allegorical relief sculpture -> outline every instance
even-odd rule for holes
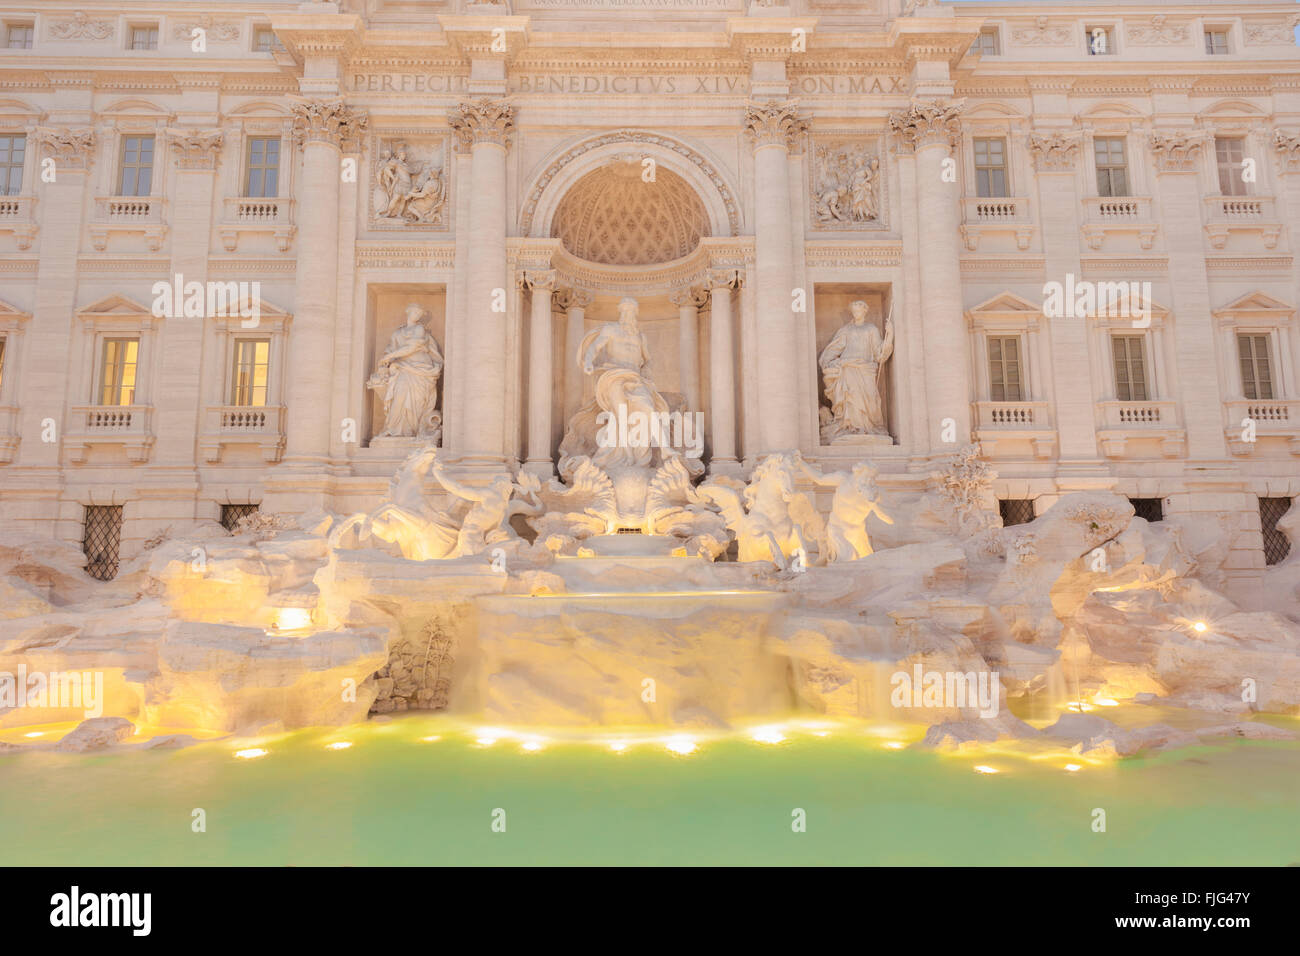
[[[442,222],[446,193],[442,169],[435,157],[422,162],[414,160],[405,141],[386,143],[376,170],[375,216],[379,219],[405,223],[437,224]]]
[[[817,147],[814,180],[814,213],[817,224],[827,226],[849,226],[880,221],[880,162],[863,144],[851,145],[825,145]]]
[[[852,320],[837,331],[819,357],[829,408],[821,408],[821,438],[823,443],[862,441],[867,436],[889,436],[884,396],[886,364],[892,354],[894,338],[892,315],[886,318],[884,336],[870,320],[867,302],[859,300],[850,305]]]
[[[436,341],[423,324],[426,312],[420,305],[411,302],[405,309],[405,324],[393,333],[388,345],[366,387],[381,393],[385,412],[384,428],[375,437],[418,437],[437,445],[441,437],[441,414],[437,411],[438,385],[443,365],[443,357]]]

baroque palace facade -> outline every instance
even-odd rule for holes
[[[1291,2],[936,3],[918,0],[508,0],[345,0],[341,2],[141,0],[0,3],[0,514],[5,528],[83,542],[103,573],[171,525],[263,512],[362,511],[381,499],[398,464],[426,442],[469,484],[510,467],[552,475],[568,419],[590,394],[578,344],[635,298],[655,385],[704,421],[704,461],[712,472],[741,474],[763,453],[793,448],[824,469],[871,459],[887,492],[920,491],[940,462],[974,442],[995,471],[1005,521],[1026,520],[1072,490],[1115,489],[1152,519],[1213,513],[1233,532],[1228,574],[1245,591],[1286,547],[1273,525],[1300,492],[1300,235],[1300,68]],[[878,387],[839,394],[844,327],[870,324],[861,379]]]

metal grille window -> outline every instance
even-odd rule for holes
[[[280,139],[276,137],[254,137],[249,140],[249,145],[245,181],[245,197],[272,198],[278,196],[278,175],[280,163]]]
[[[1136,517],[1140,517],[1149,522],[1163,521],[1163,498],[1128,498],[1134,508]]]
[[[1115,335],[1111,337],[1116,383],[1116,396],[1119,401],[1147,401],[1149,397],[1145,372],[1142,337],[1133,335]]]
[[[1019,347],[1020,342],[1018,336],[989,336],[988,341],[988,351],[991,400],[999,402],[1017,402],[1023,400]]]
[[[999,499],[999,509],[1004,527],[1028,523],[1034,520],[1034,508],[1032,499]]]
[[[1125,142],[1124,137],[1104,137],[1094,139],[1094,151],[1098,193],[1099,197],[1123,197],[1129,195]]]
[[[979,197],[994,198],[1007,196],[1006,142],[1002,138],[978,138],[973,140],[977,193]]]
[[[1261,334],[1238,334],[1237,338],[1243,393],[1245,398],[1255,400],[1274,399],[1269,358],[1269,336]]]
[[[1244,139],[1237,137],[1216,137],[1215,142],[1218,176],[1221,194],[1227,196],[1246,196],[1249,191],[1243,175],[1244,159]]]
[[[33,24],[12,24],[7,27],[7,49],[29,49],[33,48],[34,30]]]
[[[1210,55],[1223,55],[1229,53],[1228,38],[1228,31],[1219,29],[1204,31],[1205,47],[1206,53]]]
[[[982,55],[997,55],[999,51],[999,39],[997,31],[993,30],[982,30],[971,46],[970,52]]]
[[[123,520],[123,506],[86,506],[84,518],[83,551],[87,558],[86,572],[100,581],[108,581],[116,576],[119,565],[121,531]]]
[[[139,339],[126,339],[106,339],[103,344],[100,378],[99,404],[122,406],[134,404]]]
[[[221,504],[221,512],[220,523],[230,533],[235,533],[238,522],[245,517],[257,513],[260,506],[256,503],[247,503],[245,504]]]
[[[22,134],[0,134],[0,195],[17,195],[21,193],[25,160],[26,136]]]
[[[127,136],[123,137],[118,196],[150,196],[155,141],[153,136]]]
[[[1292,506],[1294,499],[1287,497],[1259,497],[1258,502],[1266,565],[1274,565],[1283,561],[1289,555],[1290,543],[1286,536],[1276,525]]]
[[[235,355],[232,379],[233,389],[231,404],[242,406],[266,406],[270,339],[240,339],[235,342]]]
[[[139,25],[130,27],[130,50],[158,50],[159,30],[157,26],[147,25]]]

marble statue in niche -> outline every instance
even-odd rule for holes
[[[381,219],[410,223],[436,224],[441,222],[446,195],[442,169],[434,161],[416,162],[411,157],[406,143],[398,141],[391,144],[383,150],[376,171],[376,216]]]
[[[829,226],[849,226],[880,221],[880,161],[861,145],[817,146],[814,182],[814,214],[818,224]]]
[[[427,313],[419,304],[411,303],[406,307],[404,324],[393,333],[388,345],[366,387],[381,393],[385,412],[384,428],[375,437],[418,437],[435,444],[440,441],[442,420],[437,408],[439,379],[443,368],[443,357],[436,341],[423,324]]]
[[[860,441],[865,436],[889,437],[884,397],[886,365],[892,354],[894,338],[892,314],[886,318],[884,336],[869,319],[869,309],[866,301],[858,300],[850,305],[851,320],[837,331],[819,357],[829,407],[821,410],[821,438],[823,443]]]

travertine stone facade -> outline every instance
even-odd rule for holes
[[[999,497],[1033,500],[1039,513],[1065,492],[1099,489],[1163,501],[1165,514],[1216,512],[1237,531],[1227,568],[1244,591],[1264,567],[1258,499],[1300,496],[1300,261],[1300,69],[1293,4],[1281,2],[912,3],[905,0],[660,0],[642,5],[604,0],[339,0],[235,0],[205,19],[183,0],[53,0],[28,6],[0,2],[0,472],[0,526],[80,541],[87,505],[123,505],[123,556],[169,525],[219,516],[221,504],[259,502],[266,511],[367,510],[420,437],[392,434],[371,377],[410,313],[445,364],[436,384],[443,456],[471,483],[509,466],[550,476],[567,419],[590,395],[575,349],[628,296],[638,300],[656,388],[706,415],[706,462],[713,473],[740,473],[762,453],[792,449],[830,468],[870,459],[884,488],[919,489],[939,460],[974,440],[997,472]],[[878,383],[889,435],[823,429],[832,412],[818,359],[858,303],[892,340]]]

